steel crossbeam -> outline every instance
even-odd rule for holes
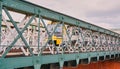
[[[24,0],[0,0],[0,48],[0,54],[3,53],[0,58],[0,69],[11,69],[32,66],[36,69],[40,69],[43,64],[59,63],[60,68],[62,69],[63,65],[64,67],[64,62],[74,60],[76,61],[76,64],[82,63],[83,60],[87,60],[87,64],[88,63],[92,62],[92,59],[95,58],[96,62],[102,59],[102,60],[115,59],[119,57],[120,57],[120,34],[114,32],[95,25],[89,23],[73,17],[54,11],[34,4],[26,1]],[[10,11],[12,11],[21,14],[25,15],[25,19],[27,20],[27,14],[30,18],[31,15],[31,19],[25,22],[27,24],[22,24],[22,28],[21,30],[19,26],[20,22],[16,23],[9,12]],[[13,57],[6,56],[11,53],[10,51],[15,48],[16,49],[22,48],[25,51],[30,52],[26,55],[19,57]],[[12,32],[12,33],[15,38],[11,42],[10,39],[9,39],[2,43],[2,41],[6,35],[7,37],[9,32],[8,28],[11,32],[12,28],[16,31]],[[61,31],[62,31],[62,36],[58,38],[59,45],[55,44],[55,42],[54,42],[56,38],[52,36],[54,36],[57,29]],[[6,22],[4,23],[7,24],[7,21],[4,16],[2,19],[3,9],[11,22],[8,23],[13,25],[7,25],[5,26],[6,30],[4,30],[2,23],[2,22]],[[48,23],[43,20],[47,20],[52,22],[51,24],[55,25],[51,28],[48,28],[49,23]],[[17,48],[18,47],[14,44],[17,43],[22,45]],[[7,45],[4,49],[1,44],[1,43]],[[14,36],[14,32],[16,33],[16,37]],[[37,23],[38,24],[34,24],[31,22]],[[60,23],[62,27],[59,27]],[[48,30],[52,29],[52,31]],[[58,32],[57,32],[57,33],[61,34]],[[49,42],[52,41],[52,43]],[[31,26],[32,23],[33,25]],[[23,41],[23,45],[22,44]]]
[[[116,33],[111,31],[98,26],[96,26],[87,22],[83,21],[79,19],[74,18],[70,16],[57,12],[51,10],[43,7],[41,6],[36,5],[31,3],[24,0],[20,1],[22,0],[14,0],[16,1],[12,0],[3,0],[2,3],[3,1],[3,6],[5,6],[10,10],[26,14],[26,13],[29,14],[36,14],[38,17],[40,12],[41,16],[42,16],[49,19],[58,20],[59,21],[60,20],[67,23],[72,25],[76,25],[84,28],[90,29],[95,31],[100,32],[114,36],[119,36],[120,38],[119,34]]]
[[[9,48],[7,48],[6,52],[1,56],[4,57],[5,57],[8,52],[12,47],[19,38],[22,37],[20,38],[24,41],[25,45],[29,48],[31,54],[33,55],[33,54],[30,48],[29,47],[29,46],[26,41],[22,35],[22,32],[24,32],[24,31],[26,28],[31,22],[33,20],[35,16],[33,16],[33,18],[31,18],[30,22],[24,27],[22,31],[19,30],[17,26],[10,15],[6,8],[4,8],[5,11],[8,16],[12,22],[14,26],[19,34],[13,42],[13,43],[10,44]]]
[[[56,63],[62,60],[62,61],[66,61],[75,60],[78,58],[78,59],[82,59],[90,57],[96,57],[99,53],[99,56],[103,56],[104,55],[105,56],[110,54],[111,53],[111,55],[113,55],[119,53],[114,51],[114,53],[111,52],[95,52],[85,53],[69,54],[61,55],[62,54],[55,55],[46,55],[40,56],[30,57],[26,57],[12,58],[0,59],[0,63],[1,61],[0,65],[1,67],[0,68],[3,69],[8,69],[13,67],[14,68],[25,67],[29,66],[33,66],[35,64],[33,63],[42,64]],[[63,58],[65,59],[60,59]],[[9,64],[10,63],[12,64]]]

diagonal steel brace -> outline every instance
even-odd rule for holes
[[[3,59],[6,55],[11,49],[20,37],[24,43],[29,50],[32,55],[34,55],[32,51],[29,46],[29,45],[25,39],[22,34],[30,24],[35,17],[37,15],[32,16],[32,17],[22,30],[21,32],[12,18],[10,14],[4,6],[4,11],[5,11],[12,24],[13,24],[15,28],[18,33],[18,35],[14,40],[8,47],[4,53],[3,53],[2,57]]]

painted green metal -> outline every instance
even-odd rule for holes
[[[42,16],[49,19],[56,20],[61,20],[65,22],[66,23],[73,25],[79,25],[81,27],[89,29],[100,32],[111,35],[115,36],[115,34],[118,35],[119,35],[119,34],[106,29],[102,28],[98,26],[96,26],[87,22],[83,21],[79,19],[77,19],[73,17],[60,13],[53,11],[49,9],[45,8],[41,6],[36,5],[26,1],[22,0],[23,1],[19,0],[3,0],[3,5],[7,7],[9,8],[7,9],[14,11],[26,14],[36,14],[38,17],[40,12]]]
[[[67,54],[61,55],[63,54],[51,55],[44,55],[40,56],[28,57],[18,57],[14,58],[16,57],[12,58],[1,58],[0,61],[0,69],[4,69],[15,68],[24,67],[38,65],[36,64],[41,65],[39,64],[43,65],[41,64],[57,63],[58,62],[59,63],[60,61],[61,64],[65,62],[64,61],[76,60],[76,55],[78,59],[84,59],[90,57],[95,57],[100,56],[98,57],[103,56],[110,55],[109,52],[89,52],[91,53],[84,53],[74,54],[76,53],[72,54]],[[113,56],[114,53],[115,52],[111,52]],[[120,54],[120,53],[116,53],[119,54]],[[97,54],[99,53],[99,55]],[[104,53],[106,54],[103,54]]]
[[[40,55],[44,49],[45,49],[48,42],[48,41],[52,39],[52,36],[54,33],[59,24],[58,22],[54,29],[52,33],[50,34],[44,21],[41,15],[40,18],[44,27],[45,27],[45,31],[46,30],[49,37],[45,45],[44,46],[44,47],[41,52]],[[52,42],[54,45],[55,47],[55,44],[53,40]]]
[[[50,34],[44,21],[43,20],[43,19],[40,15],[41,22],[42,20],[43,26],[44,26],[46,31],[47,31],[47,33],[50,37]]]
[[[39,52],[40,44],[40,13],[39,15],[38,26],[38,50]]]
[[[62,42],[63,44],[63,39],[64,27],[64,22],[62,20]],[[64,54],[64,50],[62,48],[62,54]]]
[[[43,52],[46,47],[48,42],[50,41],[48,40],[52,40],[52,36],[54,33],[59,24],[58,22],[54,29],[52,33],[50,34],[44,21],[42,17],[43,16],[38,17],[41,19],[42,23],[45,28],[45,30],[46,30],[49,37],[47,41],[43,47],[42,50],[39,55]],[[55,47],[55,44],[53,40],[52,42]]]
[[[43,52],[46,47],[49,40],[51,40],[52,36],[54,33],[59,24],[58,22],[54,29],[52,33],[50,34],[42,18],[41,19],[42,21],[44,26],[47,31],[47,33],[49,36],[48,40],[47,41],[43,47],[43,48],[39,55]],[[53,45],[54,43],[52,40]],[[55,46],[56,45],[54,45],[54,46]]]
[[[35,66],[34,64],[34,69],[40,69],[41,68],[41,64],[36,64]]]
[[[56,26],[52,34],[49,34],[49,32],[45,23],[41,17],[49,19],[53,21],[61,21],[64,27],[64,23],[67,24],[74,25],[79,27],[86,28],[93,31],[97,31],[97,32],[114,36],[119,38],[120,36],[119,34],[103,28],[90,24],[89,23],[72,17],[67,15],[65,15],[61,13],[56,12],[46,8],[39,6],[36,5],[23,0],[0,0],[0,32],[1,32],[2,12],[1,14],[2,10],[3,7],[10,20],[14,26],[18,33],[18,35],[15,39],[10,45],[0,59],[0,69],[12,69],[21,67],[34,66],[35,69],[39,69],[43,64],[55,63],[59,63],[61,68],[63,67],[65,61],[77,60],[76,61],[76,63],[79,64],[79,60],[82,59],[88,59],[88,62],[90,62],[90,59],[93,57],[97,57],[97,60],[99,60],[99,57],[103,56],[105,60],[106,55],[110,55],[109,56],[118,54],[119,55],[120,53],[117,51],[111,51],[95,52],[88,52],[68,54],[63,54],[47,55],[41,55],[41,52],[39,56],[35,56],[21,57],[5,58],[4,58],[6,55],[14,45],[19,38],[23,38],[22,39],[29,50],[30,50],[31,54],[33,54],[29,46],[26,41],[22,35],[22,34],[36,16],[39,18],[38,27],[38,35],[40,38],[40,18],[48,34],[50,39],[51,39],[52,36],[59,23]],[[10,10],[20,13],[32,15],[34,15],[25,26],[22,30],[21,32],[12,18],[7,10],[7,9]],[[71,39],[67,31],[66,32],[70,42]],[[40,46],[39,44],[40,40],[38,37],[38,50]],[[48,44],[46,43],[44,47]],[[1,34],[0,33],[0,38],[1,38]],[[81,38],[84,39],[84,37]],[[3,5],[4,7],[1,6]],[[82,34],[81,35],[82,37]]]
[[[33,55],[33,54],[29,46],[26,41],[22,35],[22,34],[26,29],[35,17],[34,15],[30,20],[22,30],[21,33],[19,30],[16,24],[13,20],[6,8],[4,8],[5,11],[11,21],[11,22],[14,26],[16,29],[18,33],[18,37],[17,35],[16,39],[14,39],[14,40],[10,45],[2,56],[3,57],[7,56],[6,55],[14,45],[19,38],[21,37],[23,41],[24,40],[25,45],[27,46],[30,51],[31,54]]]
[[[2,2],[0,0],[0,46],[1,44],[1,31],[2,19]]]

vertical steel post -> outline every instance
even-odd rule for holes
[[[0,1],[0,47],[1,45],[1,37],[2,31],[1,30],[2,18],[2,1]]]
[[[34,67],[34,69],[41,69],[41,64],[35,64]]]
[[[40,15],[39,13],[38,25],[38,51],[40,51],[40,48],[39,50],[40,46]]]
[[[63,69],[64,63],[64,61],[62,60],[60,60],[59,65],[60,65],[60,69]]]
[[[63,45],[63,44],[64,38],[63,40],[64,36],[63,38],[64,32],[64,26],[63,28],[64,22],[62,20],[62,45]],[[64,50],[63,46],[62,47],[62,54],[64,54]]]

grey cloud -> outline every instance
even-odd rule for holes
[[[90,13],[90,11],[86,14],[88,18],[89,17],[97,17],[95,16],[102,17],[116,17],[120,15],[120,8],[115,8],[117,9],[114,9],[106,11],[91,11]]]
[[[115,27],[119,28],[120,24],[119,25],[120,19],[120,7],[119,9],[120,5],[120,0],[46,0],[48,1],[44,0],[28,0],[35,3],[39,5],[41,5],[48,8],[52,9],[56,11],[58,11],[65,14],[75,17],[79,19],[81,19],[91,23],[99,26],[103,26],[109,28],[115,28]]]

